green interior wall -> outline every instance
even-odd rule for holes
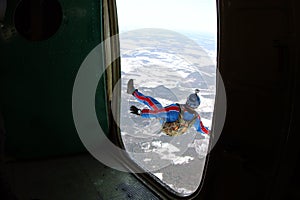
[[[0,69],[0,107],[4,120],[6,132],[6,154],[17,159],[51,156],[81,152],[86,151],[77,134],[73,120],[72,111],[72,94],[73,84],[78,70],[81,64],[90,51],[98,44],[102,41],[101,20],[101,1],[90,1],[80,0],[76,1],[68,0],[60,0],[63,11],[63,21],[58,31],[50,38],[44,41],[29,41],[24,38],[18,33],[13,34],[10,38],[6,39],[1,38],[0,43],[1,64]],[[97,103],[97,108],[101,125],[107,131],[107,125],[104,83],[103,78],[99,84],[96,95]],[[13,20],[14,11],[18,2],[15,0],[9,0],[3,28],[14,27]],[[99,55],[99,59],[103,59],[103,55]]]

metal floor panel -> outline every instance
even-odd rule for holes
[[[78,155],[74,156],[36,161],[14,162],[5,164],[5,174],[7,179],[14,194],[21,200],[77,200],[110,200],[139,199],[155,200],[159,199],[151,191],[135,178],[133,174],[118,171],[105,166],[89,155]]]

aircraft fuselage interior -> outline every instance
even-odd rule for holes
[[[0,200],[94,200],[149,199],[254,200],[300,200],[300,125],[299,120],[300,42],[300,0],[188,0],[184,1],[156,0],[0,0]]]

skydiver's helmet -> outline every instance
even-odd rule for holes
[[[187,97],[186,105],[187,105],[192,108],[195,109],[199,107],[200,103],[201,103],[200,98],[197,94],[198,92],[199,94],[199,89],[197,89],[196,88],[195,93],[189,95],[188,99]]]

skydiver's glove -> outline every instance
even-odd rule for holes
[[[141,114],[141,110],[139,109],[135,106],[131,106],[130,109],[131,112],[129,112],[133,114],[140,115]]]
[[[208,131],[207,135],[210,135],[211,131],[212,130],[207,129]]]

